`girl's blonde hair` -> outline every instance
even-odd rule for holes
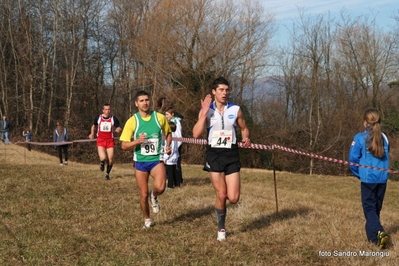
[[[364,114],[364,121],[367,123],[366,130],[369,134],[369,136],[366,143],[368,144],[368,149],[375,157],[380,158],[384,157],[384,148],[383,143],[382,132],[380,124],[380,115],[377,109],[372,108],[367,110],[366,110]]]

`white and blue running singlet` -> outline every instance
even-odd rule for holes
[[[214,148],[231,148],[231,145],[237,143],[236,132],[236,123],[238,112],[240,108],[239,106],[228,102],[221,114],[216,107],[215,102],[211,102],[210,108],[208,112],[206,122],[208,144]]]

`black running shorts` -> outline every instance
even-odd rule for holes
[[[205,162],[203,170],[210,172],[223,172],[227,175],[240,171],[240,165],[239,154],[237,145],[232,145],[232,148],[211,148],[209,144],[206,151]]]

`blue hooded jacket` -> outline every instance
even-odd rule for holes
[[[367,166],[371,166],[381,168],[389,169],[389,142],[387,137],[383,132],[382,135],[384,150],[384,156],[380,158],[375,157],[367,148],[367,143],[366,141],[370,134],[367,131],[356,134],[352,142],[351,147],[349,153],[349,162],[356,163]],[[350,168],[353,174],[361,180],[361,182],[368,183],[386,183],[388,178],[388,172],[384,171],[355,166],[350,165]]]
[[[64,126],[61,134],[58,132],[58,128],[55,128],[53,132],[53,138],[54,142],[67,142],[69,139],[68,133],[66,128]],[[61,145],[62,144],[58,144],[57,146]]]

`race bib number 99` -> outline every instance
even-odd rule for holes
[[[158,139],[154,138],[152,139],[146,139],[144,143],[141,144],[141,154],[145,156],[156,155],[158,154]]]
[[[211,142],[211,147],[216,148],[231,148],[232,142],[232,130],[220,130],[218,131],[214,131],[212,135]]]

